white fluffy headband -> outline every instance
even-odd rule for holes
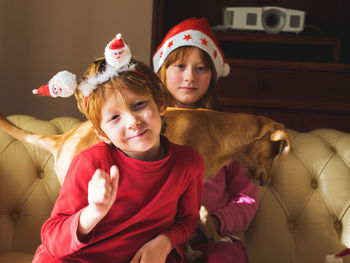
[[[124,42],[120,33],[108,43],[105,49],[106,68],[103,72],[90,76],[78,85],[77,83],[75,74],[68,71],[63,71],[59,72],[45,85],[33,90],[33,94],[55,97],[68,97],[72,95],[77,87],[82,93],[86,97],[99,85],[107,81],[112,78],[117,77],[122,72],[134,69],[135,65],[130,63],[131,57],[131,53],[129,47]]]

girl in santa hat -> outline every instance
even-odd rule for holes
[[[153,56],[153,62],[154,70],[158,75],[165,85],[171,98],[169,106],[184,108],[199,108],[216,109],[216,82],[221,77],[227,76],[230,70],[223,53],[206,19],[190,18],[177,25],[169,31]],[[227,236],[231,242],[209,242],[197,231],[191,240],[194,248],[202,251],[202,262],[213,263],[244,263],[249,261],[243,244],[235,234],[246,230],[254,216],[258,206],[258,197],[257,186],[250,181],[239,163],[233,160],[221,169],[215,178],[204,183],[204,202],[214,221],[218,232],[223,236]]]

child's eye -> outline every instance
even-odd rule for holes
[[[184,69],[185,67],[185,65],[183,64],[175,64],[177,65],[173,65],[178,69]]]
[[[121,116],[119,115],[113,115],[111,118],[111,120],[115,120],[119,118]]]
[[[199,66],[195,68],[197,69],[196,70],[201,72],[202,71],[206,71],[207,69],[207,67],[205,66]]]
[[[139,109],[146,105],[146,102],[148,101],[140,101],[136,103],[135,103],[134,107],[135,109]]]

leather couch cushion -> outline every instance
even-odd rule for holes
[[[259,187],[259,209],[253,221],[245,234],[246,245],[251,262],[256,263],[275,263],[288,262],[299,263],[324,262],[325,254],[334,254],[342,250],[344,246],[350,247],[350,134],[328,129],[321,129],[303,134],[293,130],[288,130],[291,140],[291,153],[277,165],[271,184],[265,188]],[[350,257],[346,257],[343,262],[350,262]]]

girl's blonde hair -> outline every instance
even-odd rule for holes
[[[98,85],[98,87],[91,92],[88,97],[84,97],[81,91],[77,88],[74,94],[77,101],[78,109],[85,115],[87,119],[91,121],[95,129],[104,135],[104,134],[100,127],[102,118],[101,114],[102,106],[106,98],[115,95],[123,101],[124,99],[121,92],[123,90],[128,89],[142,96],[152,97],[156,104],[159,110],[165,110],[167,105],[167,92],[162,82],[154,72],[148,66],[141,62],[134,59],[130,60],[135,66],[133,70],[122,72],[117,76],[103,83]],[[84,74],[83,80],[92,75],[103,72],[106,68],[106,62],[104,58],[100,58],[93,62]],[[165,128],[166,124],[164,116],[161,116],[162,120],[162,132]]]
[[[203,50],[198,48],[200,51],[200,55],[202,60],[206,67],[210,68],[212,72],[212,75],[208,90],[201,99],[199,105],[200,108],[213,109],[217,109],[217,104],[216,83],[217,75],[214,63],[208,54]],[[176,49],[171,53],[167,57],[163,63],[157,74],[165,86],[166,84],[166,72],[169,66],[176,62],[183,60],[193,49],[198,47],[190,46],[183,46]],[[174,99],[166,88],[167,95],[169,98],[168,102],[168,106],[175,107]]]

